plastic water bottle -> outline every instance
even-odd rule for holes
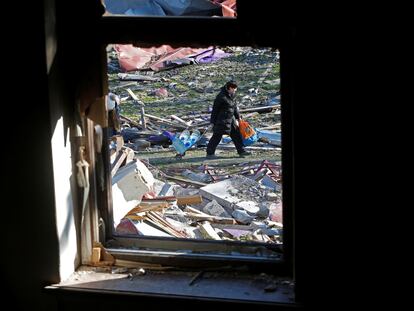
[[[184,143],[186,148],[188,148],[192,146],[196,143],[200,136],[200,132],[198,130],[194,130],[186,142]]]
[[[174,147],[179,154],[183,154],[185,153],[187,149],[185,145],[178,135],[177,135],[173,137],[172,142],[173,147]]]
[[[186,149],[184,144],[180,139],[180,135],[176,134],[175,135],[172,133],[167,131],[163,131],[162,134],[167,137],[171,140],[173,146],[178,153],[183,154],[185,153]]]
[[[190,134],[189,130],[185,129],[187,130],[185,130],[180,134],[179,139],[184,143],[185,143],[189,140]]]
[[[191,145],[194,145],[198,140],[201,134],[199,130],[195,129],[197,130],[194,130],[190,136],[189,141],[190,139]]]

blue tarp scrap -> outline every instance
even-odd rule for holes
[[[222,16],[222,10],[220,5],[203,0],[140,0],[104,0],[106,11],[112,14],[130,15],[143,16]]]

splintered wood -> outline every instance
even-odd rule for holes
[[[155,225],[159,227],[163,230],[176,237],[180,237],[185,238],[190,237],[184,231],[180,230],[177,229],[173,226],[166,220],[162,217],[162,215],[157,212],[148,212],[147,215],[148,220]]]

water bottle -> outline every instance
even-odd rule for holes
[[[195,129],[190,136],[189,141],[190,139],[191,145],[194,145],[198,140],[201,134],[199,130]]]
[[[163,130],[162,134],[167,137],[171,140],[173,146],[178,153],[183,154],[185,153],[186,149],[184,144],[180,139],[180,135],[171,133],[172,132],[164,131]]]
[[[198,130],[194,130],[188,139],[184,144],[185,144],[186,148],[188,148],[194,145],[198,140],[200,136],[200,132]]]
[[[179,154],[184,154],[186,151],[187,150],[185,145],[182,140],[181,140],[179,135],[177,135],[173,137],[172,142],[173,147],[174,147]]]
[[[179,135],[179,139],[184,143],[186,143],[188,140],[190,136],[190,134],[189,130],[185,129],[187,130],[185,130]]]

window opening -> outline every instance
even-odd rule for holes
[[[110,149],[113,207],[113,236],[146,237],[244,242],[283,245],[280,93],[279,50],[270,48],[235,47],[175,48],[167,45],[142,49],[131,45],[112,44],[107,47],[109,93],[108,97]],[[239,129],[245,121],[249,126],[242,137],[244,152],[240,156],[229,135],[223,135],[213,157],[207,156],[207,145],[215,130],[210,121],[215,99],[229,81],[235,81],[237,88],[233,102],[239,110]],[[224,116],[230,111],[219,111],[219,118],[226,118],[235,123],[234,117]]]

